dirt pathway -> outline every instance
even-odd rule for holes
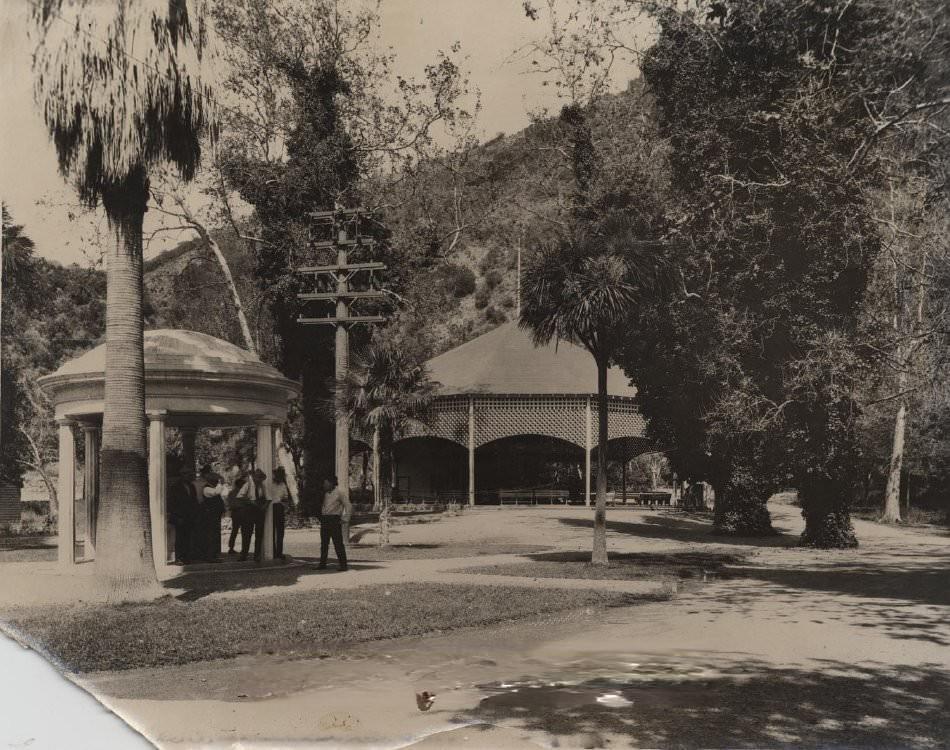
[[[701,521],[646,513],[612,516],[611,546],[624,551],[743,550],[753,553],[745,564],[728,569],[728,575],[671,601],[611,611],[598,623],[586,615],[361,646],[327,659],[294,661],[259,657],[166,669],[93,676],[86,686],[109,697],[105,701],[163,747],[211,744],[271,747],[306,741],[308,746],[417,747],[947,747],[950,739],[947,698],[950,693],[950,549],[948,538],[859,523],[861,550],[822,552],[787,547],[801,524],[796,508],[776,506],[776,523],[788,533],[763,548],[739,541],[710,543]],[[562,527],[581,544],[590,534],[584,515],[527,515],[525,536],[549,535],[552,543]],[[423,688],[440,694],[434,709],[424,714],[414,706],[414,692]],[[454,567],[445,560],[425,561],[432,571]],[[492,527],[498,517],[471,524]],[[505,518],[510,531],[514,515]]]

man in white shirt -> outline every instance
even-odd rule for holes
[[[348,568],[343,531],[343,523],[348,523],[352,509],[350,502],[339,490],[337,477],[331,479],[324,479],[324,485],[325,493],[323,501],[321,516],[321,551],[319,569],[326,569],[330,540],[332,539],[337,559],[338,569],[345,572]]]
[[[243,519],[241,530],[241,538],[242,550],[239,558],[242,562],[247,559],[251,532],[254,536],[254,557],[259,563],[262,559],[262,541],[265,515],[269,500],[265,482],[268,476],[260,469],[256,469],[250,476],[249,480],[243,485],[237,494],[235,504],[242,509],[240,515]]]

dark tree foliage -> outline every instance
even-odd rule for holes
[[[361,169],[359,157],[340,118],[339,99],[350,95],[349,85],[336,66],[331,63],[318,63],[308,68],[297,62],[283,67],[293,93],[295,116],[284,162],[256,160],[237,150],[227,154],[222,163],[227,179],[255,209],[263,242],[257,242],[254,273],[273,319],[277,364],[287,376],[302,379],[302,407],[304,455],[304,502],[314,511],[322,478],[334,474],[334,426],[322,406],[331,397],[334,373],[334,341],[331,327],[301,327],[296,320],[304,308],[296,296],[310,281],[293,273],[297,265],[336,261],[334,256],[306,251],[312,224],[311,213],[353,203],[353,190]]]
[[[36,384],[37,378],[54,370],[67,360],[100,343],[105,323],[105,276],[101,271],[75,266],[65,267],[35,256],[33,243],[3,207],[3,309],[1,330],[3,383],[2,460],[3,480],[18,482],[25,467],[38,462],[25,435],[29,433],[43,458],[56,454],[51,426],[52,415]]]
[[[640,326],[657,334],[629,350],[642,403],[656,437],[671,447],[671,459],[680,475],[709,480],[717,490],[717,526],[724,531],[748,533],[769,531],[766,497],[789,478],[799,488],[806,524],[803,542],[829,547],[856,545],[849,514],[857,454],[855,384],[864,364],[855,340],[859,308],[880,242],[865,196],[866,187],[880,178],[880,167],[868,145],[867,111],[882,111],[898,97],[909,102],[924,95],[929,77],[914,34],[907,33],[908,16],[885,2],[759,0],[716,4],[724,11],[712,19],[702,3],[698,11],[657,10],[660,34],[643,63],[643,74],[656,103],[661,133],[669,142],[674,203],[682,206],[667,261],[683,275],[683,300],[671,306],[660,304],[647,313]]]

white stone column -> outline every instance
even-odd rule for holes
[[[272,476],[275,464],[275,451],[274,432],[277,425],[271,421],[259,421],[257,425],[257,443],[256,466],[268,476],[265,482],[268,497],[273,498],[274,494]],[[274,558],[274,537],[273,508],[271,502],[266,509],[261,545],[262,559],[269,560]]]
[[[470,395],[469,400],[468,439],[468,489],[469,505],[474,507],[475,503],[475,422],[474,397]]]
[[[149,423],[148,456],[149,498],[153,559],[156,571],[161,572],[168,562],[168,538],[166,504],[166,463],[165,440],[165,421],[167,414],[164,410],[147,411]]]
[[[75,470],[76,460],[74,424],[71,420],[57,420],[59,445],[58,482],[57,494],[58,506],[58,562],[65,566],[72,566],[75,562]]]
[[[585,416],[585,492],[584,499],[585,505],[590,506],[591,482],[591,464],[592,442],[592,421],[591,398],[588,394],[586,401]]]
[[[84,560],[95,560],[95,548],[96,526],[99,502],[99,491],[98,486],[99,464],[100,432],[98,425],[85,423],[81,427],[84,435],[84,498],[86,511],[84,540]]]
[[[275,467],[282,467],[285,472],[287,482],[287,486],[291,496],[289,505],[295,507],[300,504],[299,486],[297,480],[296,468],[293,459],[292,455],[285,445],[283,437],[283,425],[275,425],[274,430],[274,436],[276,460]]]

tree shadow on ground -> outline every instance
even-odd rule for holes
[[[696,605],[712,617],[722,614],[750,612],[754,609],[761,618],[762,612],[759,602],[767,599],[771,606],[769,616],[778,621],[795,622],[805,619],[817,624],[837,622],[870,630],[877,630],[896,640],[918,640],[950,647],[950,629],[947,618],[947,607],[950,603],[950,567],[945,560],[931,560],[928,568],[887,568],[857,565],[843,565],[837,569],[822,567],[804,569],[737,567],[729,570],[754,585],[744,587],[741,580],[730,581],[728,590],[717,586],[715,592],[697,594]]]
[[[745,555],[711,552],[630,553],[621,553],[611,552],[610,557],[611,563],[620,562],[635,564],[640,566],[664,568],[674,566],[697,568],[707,568],[740,563],[745,559]],[[537,561],[568,562],[590,562],[591,556],[590,551],[561,551],[559,552],[546,552],[527,555],[530,559]]]
[[[586,747],[607,747],[610,734],[626,737],[634,747],[694,748],[827,747],[843,748],[946,747],[950,733],[950,715],[945,704],[950,693],[950,674],[936,665],[917,667],[862,666],[830,661],[821,662],[816,669],[783,668],[746,658],[727,664],[718,663],[696,664],[698,676],[675,672],[665,677],[656,673],[597,677],[575,684],[559,686],[533,678],[482,687],[492,692],[474,709],[457,716],[457,720],[497,723],[561,737],[582,737]]]
[[[264,567],[257,569],[242,569],[238,570],[218,569],[189,572],[163,582],[165,589],[181,591],[174,598],[183,601],[195,601],[211,594],[220,592],[249,591],[260,588],[293,586],[306,577],[314,576],[335,575],[337,572],[334,560],[326,570],[320,570],[315,567],[318,560],[303,558],[297,563],[279,567]],[[379,566],[362,563],[351,564],[349,569],[356,572],[378,568]]]
[[[799,544],[799,536],[779,529],[776,535],[764,537],[741,537],[712,534],[710,525],[707,521],[673,517],[672,515],[645,516],[641,522],[607,520],[607,531],[653,539],[661,539],[681,542],[764,547],[793,547]],[[593,519],[559,518],[560,523],[575,527],[593,529]]]

